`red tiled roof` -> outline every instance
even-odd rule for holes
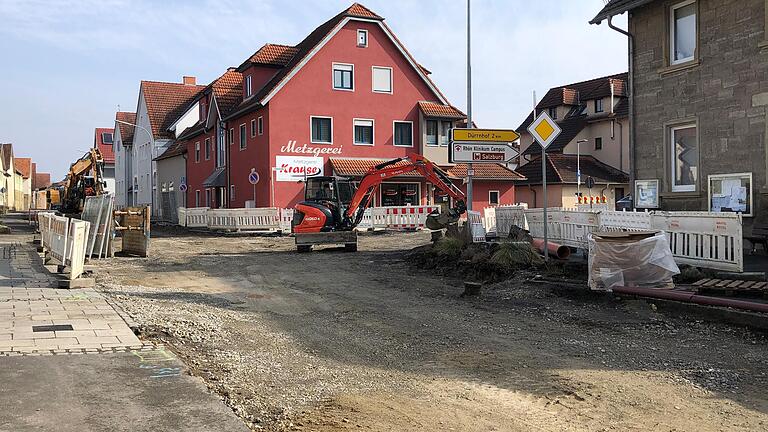
[[[297,47],[287,45],[267,43],[257,50],[244,64],[250,63],[257,64],[261,64],[281,66],[286,66],[288,63],[298,51]]]
[[[44,188],[50,186],[51,184],[51,174],[49,173],[36,173],[35,177],[34,186],[37,190],[39,188]]]
[[[462,119],[466,118],[466,115],[456,108],[452,106],[434,102],[423,101],[419,101],[418,104],[421,111],[428,117],[450,118],[455,119]]]
[[[206,86],[198,85],[188,85],[177,83],[146,81],[142,81],[141,86],[144,97],[153,134],[155,138],[174,138],[167,130],[181,115],[187,109],[189,104]]]
[[[229,69],[224,74],[214,81],[211,85],[217,101],[221,116],[224,117],[230,113],[242,100],[242,87],[243,75],[233,69]]]
[[[110,164],[115,164],[115,157],[113,148],[112,144],[104,143],[103,140],[103,134],[108,133],[113,134],[114,139],[114,128],[96,128],[95,131],[94,144],[100,151],[103,159],[105,163]]]
[[[379,20],[383,20],[383,18],[361,4],[357,2],[353,4],[345,11],[346,15]]]
[[[132,145],[133,141],[134,130],[134,126],[127,125],[123,123],[118,123],[116,122],[120,132],[121,138],[123,145]],[[136,113],[132,112],[116,112],[116,120],[118,120],[132,124],[135,124],[136,120]]]
[[[30,178],[31,170],[32,158],[22,158],[18,157],[14,159],[14,166],[17,171],[21,174],[23,178],[27,179]]]
[[[526,178],[517,172],[499,164],[474,164],[473,167],[474,172],[473,179],[510,180],[522,180]],[[461,163],[451,167],[445,167],[449,176],[453,178],[463,178],[467,177],[467,164]]]
[[[336,175],[342,176],[359,177],[365,175],[373,167],[389,160],[390,159],[368,158],[329,158],[333,170]],[[422,177],[419,173],[414,171],[402,175],[402,177]],[[401,161],[391,166],[400,167],[412,165],[407,161]]]

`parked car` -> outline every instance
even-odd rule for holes
[[[619,211],[628,210],[626,211],[632,210],[633,206],[633,200],[631,195],[627,195],[622,198],[616,201],[615,205],[615,209]]]

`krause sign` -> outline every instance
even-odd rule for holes
[[[516,157],[519,152],[508,143],[516,141],[520,136],[514,130],[491,129],[477,129],[453,128],[451,134],[451,142],[448,160],[452,163],[505,163]]]
[[[306,177],[321,176],[323,175],[324,158],[320,157],[298,156],[282,156],[278,155],[276,158],[276,180],[286,182],[295,182],[301,180]]]

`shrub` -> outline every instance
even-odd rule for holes
[[[502,243],[492,255],[490,261],[502,268],[509,269],[513,269],[540,265],[544,263],[543,259],[533,248],[530,243],[524,242],[511,242],[509,243]]]
[[[434,252],[439,256],[443,256],[458,257],[461,253],[463,247],[463,243],[461,239],[456,238],[452,237],[444,237],[437,241],[434,246]]]

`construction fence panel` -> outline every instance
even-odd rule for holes
[[[643,231],[651,229],[651,213],[647,212],[623,211],[601,211],[600,216],[601,230],[606,231]]]
[[[84,272],[84,264],[88,242],[90,226],[89,222],[55,215],[51,213],[42,213],[38,215],[39,219],[42,245],[49,255],[63,266],[69,268],[67,275],[70,280],[74,280]]]
[[[467,213],[467,222],[469,225],[473,243],[486,242],[486,232],[480,212],[468,210]]]
[[[183,227],[187,227],[186,217],[187,213],[187,209],[183,207],[178,207],[177,209],[178,217],[177,215],[178,225],[179,225]]]
[[[651,212],[651,227],[665,232],[675,259],[678,263],[726,271],[743,272],[743,243],[742,216],[738,214],[702,212],[659,212]]]
[[[387,229],[420,229],[425,228],[426,217],[433,211],[439,211],[440,206],[432,205],[425,206],[397,206],[379,207],[386,210],[387,220]]]
[[[600,213],[596,211],[590,211],[568,210],[563,209],[555,213],[553,211],[553,217],[558,218],[558,221],[550,226],[558,226],[555,228],[548,228],[554,232],[559,232],[557,238],[562,245],[579,248],[588,248],[588,234],[598,230],[600,226]]]
[[[510,230],[512,226],[517,226],[527,230],[529,227],[525,212],[527,209],[527,205],[503,205],[495,208],[493,212],[495,218],[496,232],[501,237],[508,237]]]
[[[294,209],[283,208],[285,209],[280,209],[280,230],[284,233],[290,233],[292,230],[292,222],[294,213]]]
[[[537,208],[535,209],[529,209],[524,211],[526,223],[531,236],[535,238],[544,238],[544,213],[542,208]],[[561,217],[561,209],[557,208],[547,208],[547,217],[548,221],[547,225],[548,233],[548,239],[552,241],[558,241],[561,237],[560,227]]]
[[[485,229],[487,233],[497,233],[496,220],[496,207],[486,207],[483,211],[483,221]]]
[[[234,209],[230,210],[235,216],[235,225],[234,229],[248,231],[266,231],[275,232],[281,230],[281,209],[277,208],[252,208],[248,209]]]
[[[81,219],[89,222],[91,227],[89,231],[88,245],[86,249],[86,256],[93,258],[97,258],[106,257],[111,247],[110,243],[112,239],[113,225],[114,221],[112,215],[114,204],[114,194],[102,194],[104,195],[86,197],[82,214]]]

